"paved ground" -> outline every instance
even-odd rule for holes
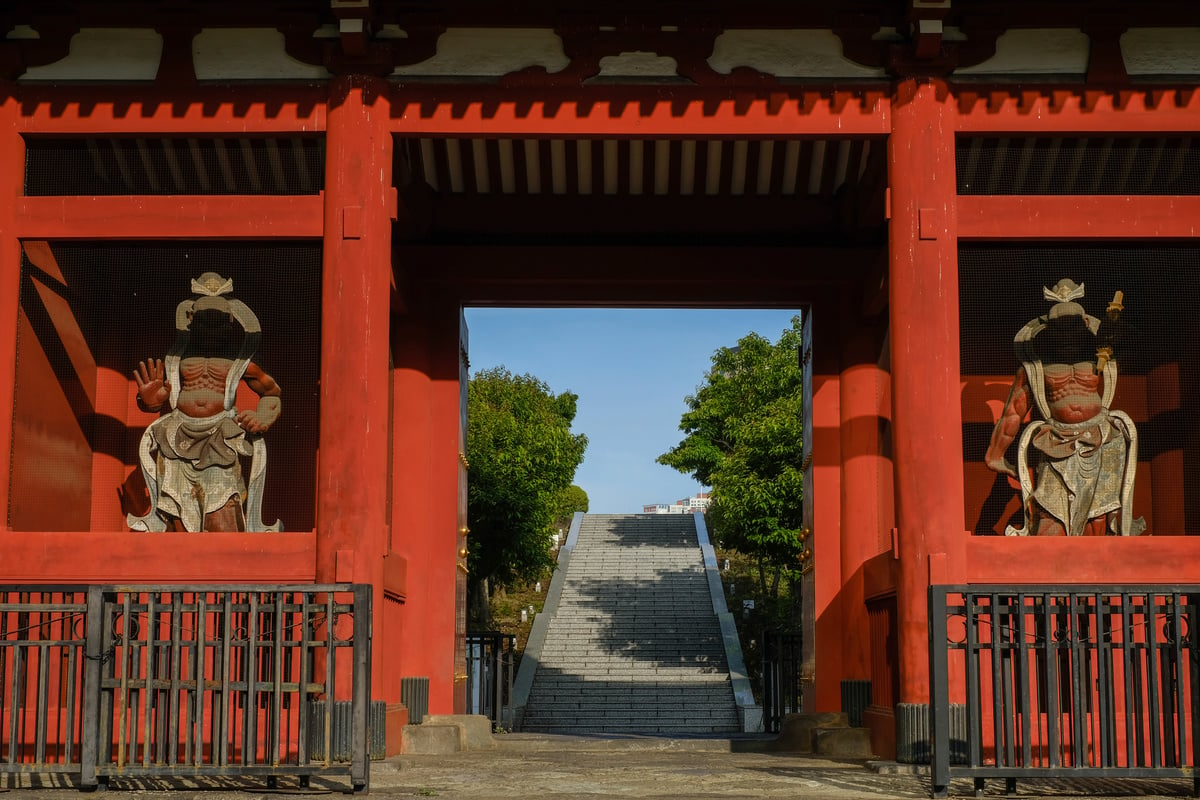
[[[663,739],[644,737],[603,739],[526,734],[498,735],[496,749],[445,755],[408,755],[375,763],[372,772],[372,796],[388,798],[435,797],[445,800],[524,800],[594,800],[599,797],[652,798],[801,798],[805,800],[848,800],[928,797],[928,778],[909,774],[879,774],[858,761],[844,762],[762,751],[762,740]],[[1017,798],[1190,797],[1191,780],[1030,781],[1018,784]],[[228,783],[199,786],[195,783],[117,783],[101,796],[106,800],[241,800],[278,797],[256,785]],[[7,776],[8,797],[30,797],[39,800],[80,800],[79,791],[54,785],[33,789],[29,776]],[[973,797],[972,783],[955,782],[950,796]],[[314,788],[337,792],[346,789],[341,782],[314,780]],[[1004,797],[1003,781],[989,783],[987,797]]]

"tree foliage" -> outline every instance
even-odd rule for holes
[[[560,529],[565,529],[569,527],[573,516],[577,511],[586,513],[589,509],[589,499],[586,491],[577,485],[572,484],[560,492],[555,499],[555,509],[553,515],[553,527]]]
[[[686,437],[674,448],[659,457],[658,462],[694,476],[696,480],[713,488],[709,517],[712,528],[725,545],[756,557],[761,565],[789,573],[797,567],[801,544],[803,478],[802,375],[798,356],[802,344],[801,321],[797,315],[775,344],[755,332],[741,338],[735,347],[720,347],[712,356],[712,368],[695,394],[686,398],[687,408],[679,424]]]
[[[477,373],[468,384],[468,514],[471,529],[469,563],[472,584],[489,579],[504,584],[518,579],[531,580],[552,564],[550,534],[557,514],[563,509],[577,468],[583,459],[588,437],[570,432],[579,399],[570,391],[555,395],[544,382],[531,375],[514,375],[502,366]]]

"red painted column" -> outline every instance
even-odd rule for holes
[[[15,401],[16,333],[18,323],[21,258],[20,243],[14,234],[17,202],[23,191],[25,147],[17,127],[19,106],[10,84],[3,93],[5,99],[0,105],[0,151],[3,155],[3,167],[0,171],[0,497],[3,501],[5,512],[0,519],[0,530],[7,530],[10,499],[11,452]]]
[[[1156,535],[1182,535],[1187,533],[1185,504],[1178,499],[1185,496],[1186,467],[1183,448],[1170,448],[1152,456],[1149,469],[1152,492],[1150,533]],[[1150,420],[1177,412],[1183,407],[1180,365],[1174,361],[1153,367],[1147,376],[1147,403]]]
[[[812,547],[813,553],[813,602],[815,645],[814,674],[801,676],[814,682],[812,696],[803,697],[803,708],[820,712],[840,710],[840,680],[842,676],[842,640],[840,546],[838,541],[844,531],[841,511],[840,392],[838,328],[836,298],[825,296],[814,301],[812,315],[813,328],[812,339],[812,485],[804,488],[813,495]]]
[[[391,282],[391,211],[392,137],[388,128],[389,108],[385,81],[363,76],[339,76],[331,82],[327,126],[324,247],[323,251],[320,425],[317,497],[317,580],[374,584],[374,609],[379,615],[383,602],[383,557],[387,548],[386,501],[388,494],[389,408],[389,298]],[[374,692],[379,696],[381,648],[375,649]]]
[[[929,703],[927,586],[959,579],[964,575],[965,548],[960,381],[959,291],[956,234],[956,187],[954,163],[955,104],[943,81],[910,79],[898,83],[892,106],[893,131],[889,141],[890,220],[889,287],[893,418],[893,455],[900,564],[897,591],[899,642],[900,703]]]
[[[870,680],[870,630],[865,598],[863,564],[880,552],[881,516],[879,486],[884,458],[881,452],[880,403],[885,390],[885,376],[878,363],[880,343],[875,324],[862,318],[855,308],[843,306],[843,329],[841,342],[840,417],[842,468],[841,496],[842,520],[841,551],[842,607],[842,680]]]
[[[459,391],[458,304],[454,299],[420,295],[409,299],[410,311],[394,318],[394,403],[393,550],[408,560],[407,589],[399,638],[383,644],[391,658],[402,659],[402,675],[429,677],[429,713],[453,714],[465,667],[456,661],[456,584],[458,556],[458,466]]]

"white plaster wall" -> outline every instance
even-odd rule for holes
[[[23,81],[153,81],[157,73],[163,47],[162,36],[152,29],[132,28],[83,28],[71,38],[69,54],[64,58],[51,64],[30,68],[19,78]]]
[[[1130,76],[1151,75],[1200,75],[1200,27],[1184,28],[1133,28],[1125,32],[1121,38],[1121,48],[1127,72]]]
[[[990,75],[1082,75],[1087,73],[1090,47],[1089,37],[1079,29],[1015,29],[1006,31],[997,39],[995,56],[977,65],[953,71],[955,76]]]
[[[193,61],[197,80],[325,80],[331,75],[323,66],[306,64],[291,57],[285,50],[284,35],[278,30],[267,28],[215,28],[201,30],[192,40]]]
[[[540,66],[552,73],[565,69],[569,63],[560,39],[551,29],[531,28],[521,29],[449,28],[439,37],[436,56],[417,64],[397,68],[392,74],[400,76],[427,76],[498,77],[533,66]]]
[[[605,56],[599,62],[601,70],[596,78],[667,78],[678,77],[677,66],[675,59],[650,52],[635,51],[624,52],[616,56]]]
[[[708,63],[717,73],[728,74],[736,67],[748,67],[782,78],[886,78],[884,70],[862,66],[844,57],[841,41],[831,30],[779,30],[733,29],[725,31],[717,37]]]

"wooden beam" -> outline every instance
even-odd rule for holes
[[[169,87],[109,87],[49,86],[22,84],[12,90],[20,108],[18,130],[23,134],[44,134],[101,136],[114,135],[130,136],[141,135],[166,136],[191,134],[203,136],[273,134],[299,135],[325,131],[327,90],[322,87],[271,86],[202,88],[188,90],[185,97]]]
[[[837,236],[836,209],[830,200],[805,195],[785,196],[707,196],[599,195],[571,196],[547,194],[518,196],[490,195],[443,195],[431,201],[432,221],[428,230],[434,235],[470,235],[500,238],[563,236],[602,236],[609,240],[621,236],[678,236],[706,238],[736,236],[818,236],[827,239]]]
[[[13,583],[209,583],[253,582],[308,583],[314,579],[315,536],[309,531],[272,534],[206,533],[201,536],[186,533],[74,532],[8,532],[0,535],[0,546],[5,554],[0,571],[0,582]]]
[[[324,197],[320,194],[297,196],[257,196],[235,195],[191,196],[23,197],[17,203],[15,233],[19,238],[42,239],[171,239],[220,238],[224,239],[321,238],[324,230]]]
[[[1104,196],[959,196],[957,200],[959,240],[1107,239],[1194,239],[1200,236],[1200,196]]]
[[[672,89],[671,99],[661,99],[662,90],[654,87],[601,91],[579,86],[570,92],[506,90],[491,91],[492,99],[480,100],[478,87],[443,87],[415,84],[394,89],[392,131],[404,136],[478,136],[484,131],[488,137],[675,137],[689,139],[716,137],[766,138],[880,136],[890,132],[890,104],[885,90],[791,91],[739,93],[688,88]]]
[[[1143,88],[1113,92],[1094,90],[1034,89],[1007,86],[988,89],[957,88],[958,110],[956,127],[959,133],[975,135],[1027,135],[1040,137],[1097,134],[1144,134],[1158,136],[1177,134],[1193,134],[1200,129],[1200,92],[1194,88]]]
[[[761,307],[791,308],[812,300],[814,293],[834,284],[859,281],[879,258],[880,248],[713,246],[600,246],[592,245],[514,246],[407,245],[397,248],[397,259],[412,285],[440,286],[452,290],[465,305],[489,305],[607,307]]]

